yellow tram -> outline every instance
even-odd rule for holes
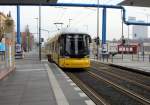
[[[47,42],[45,47],[47,51],[48,59],[50,59],[52,60],[58,65],[62,68],[86,68],[90,67],[89,49],[89,44],[91,43],[91,39],[90,35],[84,33],[72,32],[60,32],[62,33],[57,33],[54,38],[49,38]]]

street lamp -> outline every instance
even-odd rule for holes
[[[38,26],[38,18],[33,18],[37,20],[37,38],[38,40],[38,35],[39,31]]]
[[[122,38],[121,36],[123,42],[124,39],[125,41],[124,37],[124,33],[123,20],[123,9],[121,12],[122,25]],[[123,59],[123,45],[122,47],[122,61]]]
[[[41,62],[41,5],[39,5],[39,59]]]
[[[130,35],[129,37],[130,33],[130,28],[128,24],[128,45],[127,43],[128,47],[128,53],[130,53],[129,49],[130,41]]]
[[[69,23],[68,28],[69,26],[70,28],[71,24],[72,19],[69,19]]]
[[[58,25],[61,25],[61,30],[62,28],[62,27],[64,23],[59,22],[61,23],[57,22],[53,24],[57,25],[56,26],[57,30],[60,30],[58,27]]]
[[[97,7],[97,40],[99,36],[99,7]],[[97,59],[98,61],[99,54],[98,43],[97,46]],[[97,1],[97,5],[99,5],[99,0]]]

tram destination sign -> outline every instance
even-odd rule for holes
[[[39,5],[51,3],[57,3],[58,0],[0,0],[0,5]]]

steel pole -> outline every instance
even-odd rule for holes
[[[105,43],[106,45],[106,8],[103,8],[103,12],[102,25],[102,51],[104,48]]]
[[[129,28],[130,29],[128,24],[128,53],[127,51],[128,55],[130,51],[129,50],[129,37],[130,32]]]
[[[69,23],[68,27],[72,26],[71,25],[71,20],[73,19],[69,19]]]
[[[122,20],[122,42],[124,39],[124,34],[123,36],[124,32],[123,21],[123,19]],[[123,44],[122,46],[122,61],[123,59]],[[123,10],[121,10],[121,15],[122,17],[121,18],[123,18],[123,14]]]
[[[39,59],[41,62],[41,4],[39,7]]]
[[[39,30],[38,23],[38,18],[35,18],[37,21],[36,20],[37,24],[37,40],[38,38]]]
[[[97,41],[98,41],[100,40],[98,40],[99,34],[99,6],[97,9],[97,40],[96,42],[97,48],[97,61],[99,57],[99,53],[98,42]],[[97,2],[98,6],[99,4],[99,0]]]
[[[21,6],[17,5],[17,44],[21,44],[20,39],[20,7]]]

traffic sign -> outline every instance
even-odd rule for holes
[[[0,43],[0,52],[4,52],[5,50],[5,44],[4,43]]]

